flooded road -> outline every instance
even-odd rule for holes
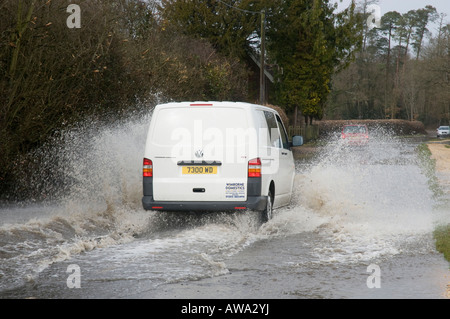
[[[383,132],[374,132],[369,147],[350,148],[337,141],[322,142],[314,157],[296,161],[295,195],[290,206],[277,210],[272,220],[261,226],[255,213],[228,214],[173,214],[143,211],[141,207],[141,171],[143,147],[148,118],[99,131],[88,143],[83,134],[70,135],[69,142],[48,157],[64,155],[64,165],[54,167],[64,171],[71,179],[69,191],[52,190],[54,199],[45,204],[3,206],[0,211],[0,298],[270,298],[281,299],[304,298],[448,298],[447,286],[450,282],[449,264],[435,249],[432,232],[437,225],[449,222],[448,199],[436,195],[415,151],[420,142],[411,138],[400,139]]]

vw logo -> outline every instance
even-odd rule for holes
[[[203,151],[204,150],[200,149],[195,152],[195,156],[198,158],[202,158],[204,154],[203,155]]]

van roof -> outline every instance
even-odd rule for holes
[[[203,107],[201,106],[209,107],[207,106],[216,107],[233,107],[250,108],[255,107],[264,108],[273,111],[277,113],[276,110],[263,105],[253,104],[245,102],[218,101],[188,101],[184,102],[173,102],[156,105],[161,108],[182,107]]]

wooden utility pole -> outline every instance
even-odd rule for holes
[[[265,66],[265,10],[261,10],[261,31],[260,60],[260,104],[265,104],[265,72],[264,74]]]

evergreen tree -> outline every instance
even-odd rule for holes
[[[322,118],[326,100],[330,91],[330,81],[333,73],[346,67],[353,59],[355,50],[359,48],[362,41],[354,13],[354,4],[339,14],[333,13],[336,7],[329,4],[328,0],[291,0],[287,1],[271,1],[272,5],[269,16],[270,22],[268,28],[269,53],[281,70],[278,75],[279,80],[278,91],[279,103],[289,109],[299,108],[303,115],[310,120]]]
[[[214,0],[193,0],[189,1],[167,0],[162,0],[160,10],[165,24],[186,35],[205,39],[211,43],[216,50],[227,56],[232,56],[243,58],[246,54],[246,52],[253,43],[255,31],[258,25],[259,17],[258,11],[254,11],[246,10],[253,7],[251,1],[245,0],[228,0],[224,1]]]

